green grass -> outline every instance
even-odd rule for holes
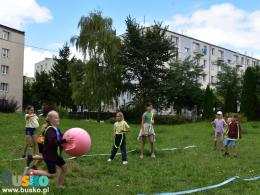
[[[186,190],[215,184],[223,181],[232,176],[236,175],[246,178],[260,175],[260,122],[250,122],[242,124],[243,132],[243,138],[239,143],[239,155],[237,159],[229,158],[223,158],[220,151],[212,151],[212,145],[213,131],[211,126],[206,122],[172,126],[162,126],[156,125],[157,137],[156,143],[157,153],[157,158],[152,160],[149,156],[149,145],[146,146],[147,156],[142,160],[139,159],[139,144],[136,139],[139,129],[139,125],[131,125],[131,131],[127,136],[127,150],[138,149],[128,155],[129,165],[123,166],[121,162],[121,156],[119,156],[110,164],[106,162],[107,156],[89,157],[84,157],[73,160],[67,162],[69,169],[68,174],[65,179],[65,185],[69,188],[62,191],[54,189],[54,180],[50,182],[51,190],[51,194],[117,194],[129,194],[146,193],[150,194],[158,192],[170,192]],[[0,159],[10,159],[19,158],[22,154],[24,130],[24,122],[23,115],[19,114],[0,114],[0,144],[1,152]],[[100,153],[110,153],[111,148],[113,141],[113,132],[111,124],[99,124],[92,122],[63,119],[61,122],[61,129],[65,130],[74,127],[81,127],[87,130],[91,134],[93,144],[89,154]],[[197,193],[201,195],[215,194],[220,195],[228,194],[255,195],[260,194],[260,180],[252,182],[246,182],[237,180],[232,183],[216,189]],[[0,164],[0,171],[9,170],[16,174],[21,175],[24,167],[25,162],[19,161],[6,162],[2,161]],[[186,150],[166,151],[161,151],[158,149],[173,147],[182,148],[188,145],[196,145],[199,147]],[[43,169],[46,169],[43,164]]]

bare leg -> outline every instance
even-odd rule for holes
[[[35,175],[37,175],[46,176],[50,178],[56,177],[54,176],[57,174],[52,174],[42,170],[37,170],[29,169],[27,173],[27,175],[32,175],[30,174]]]
[[[236,157],[237,157],[238,153],[237,146],[233,146],[233,156]]]
[[[141,153],[140,158],[143,158],[144,154],[144,148],[146,140],[146,136],[142,136],[141,140],[142,138],[141,145]]]
[[[151,151],[152,155],[154,155],[155,151],[155,146],[154,139],[154,135],[150,135],[150,139]]]
[[[23,154],[26,155],[28,149],[30,138],[30,136],[29,135],[25,135],[24,145],[24,149]]]
[[[65,164],[61,167],[61,171],[57,179],[56,187],[59,188],[63,188],[62,184],[64,180],[65,176],[67,172],[67,165]]]
[[[224,142],[224,136],[222,134],[220,138],[221,144],[221,151],[224,151],[224,145],[223,140]]]

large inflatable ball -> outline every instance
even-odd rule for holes
[[[72,139],[69,143],[65,143],[62,145],[65,152],[71,156],[76,157],[82,156],[84,154],[90,150],[91,146],[91,138],[89,134],[84,129],[78,128],[71,128],[64,133],[63,138],[64,139],[68,138],[68,137]]]

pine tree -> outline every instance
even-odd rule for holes
[[[256,117],[257,100],[256,91],[256,80],[255,69],[251,67],[248,67],[246,70],[243,80],[242,94],[241,99],[241,112],[245,114],[246,117],[250,120],[254,120]]]
[[[213,92],[210,88],[209,85],[208,85],[205,91],[203,105],[203,118],[208,119],[212,118],[214,114],[213,113],[214,100],[214,96]]]
[[[236,113],[237,111],[237,99],[235,95],[234,89],[230,86],[232,85],[228,85],[225,95],[225,103],[224,108],[225,106],[225,112],[231,112]]]
[[[72,63],[69,58],[70,56],[70,49],[67,43],[65,43],[62,49],[59,50],[59,57],[55,57],[54,60],[55,62],[50,73],[53,82],[54,88],[55,101],[57,105],[60,105],[64,107],[69,107],[73,105],[72,96],[71,82],[71,78],[69,70],[69,65]]]

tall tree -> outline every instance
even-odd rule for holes
[[[120,50],[121,43],[120,38],[116,36],[116,33],[112,26],[112,18],[104,18],[100,11],[89,13],[89,16],[82,16],[78,24],[78,28],[80,29],[80,34],[75,36],[71,38],[71,43],[73,43],[76,47],[79,50],[83,53],[85,66],[82,70],[85,70],[81,82],[84,86],[85,92],[73,92],[74,94],[78,94],[82,93],[82,98],[87,105],[94,108],[98,109],[99,113],[101,112],[101,103],[110,104],[112,100],[120,94],[121,74],[121,68],[118,62],[118,54]],[[100,119],[98,116],[98,122]]]
[[[69,65],[72,63],[70,59],[70,49],[67,43],[65,43],[62,49],[59,50],[59,57],[55,57],[54,60],[55,62],[50,73],[51,76],[53,81],[55,96],[55,101],[57,105],[60,105],[65,107],[69,107],[73,105],[72,97],[71,80],[71,76],[69,70]]]
[[[236,113],[237,111],[237,99],[236,94],[233,87],[234,86],[228,85],[225,93],[225,99],[224,108],[225,112],[231,112]]]
[[[36,102],[33,99],[32,85],[33,84],[29,82],[26,78],[26,76],[24,76],[23,79],[23,109],[25,109],[27,105],[32,105]]]
[[[209,84],[206,89],[204,94],[203,107],[203,118],[207,119],[211,119],[212,118],[214,114],[213,112],[214,102],[214,98],[215,100],[214,95],[212,89],[211,90]]]
[[[168,71],[167,84],[167,98],[169,103],[174,103],[174,106],[177,110],[179,114],[182,108],[187,108],[191,109],[196,104],[200,109],[203,101],[203,93],[201,89],[201,80],[204,75],[203,67],[199,64],[197,59],[188,58],[183,61],[174,61],[169,64],[170,68]]]
[[[167,69],[165,63],[170,61],[170,59],[176,57],[176,48],[173,42],[167,35],[167,27],[163,27],[161,23],[155,23],[152,27],[148,28],[144,28],[139,25],[135,20],[130,17],[129,16],[126,20],[127,29],[125,34],[123,36],[122,61],[125,67],[124,77],[124,81],[126,88],[133,96],[133,100],[139,102],[152,101],[156,108],[160,110],[160,106],[164,100],[165,92],[165,80],[167,76]]]
[[[256,91],[256,73],[255,68],[249,67],[248,67],[245,72],[243,79],[242,93],[241,98],[241,112],[245,114],[245,115],[249,120],[253,120],[256,119],[257,98]]]
[[[36,72],[35,79],[35,81],[32,86],[32,90],[34,99],[37,101],[37,107],[41,107],[43,104],[44,103],[53,103],[54,101],[54,92],[52,80],[50,75],[44,71],[42,72]]]
[[[216,88],[218,94],[224,97],[225,97],[228,88],[229,86],[231,91],[232,89],[232,95],[233,93],[236,99],[236,100],[240,100],[241,81],[241,78],[238,72],[238,68],[234,67],[232,67],[224,63],[220,63],[222,64],[218,64],[218,66],[221,66],[221,71],[218,72],[217,77],[217,82],[214,84]]]

